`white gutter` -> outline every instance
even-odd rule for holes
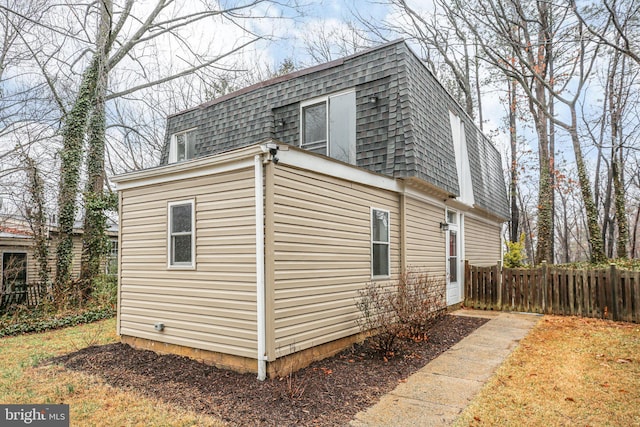
[[[255,185],[255,199],[256,207],[255,211],[256,229],[256,285],[257,307],[257,340],[258,380],[262,381],[266,379],[266,324],[265,301],[265,259],[264,228],[264,206],[263,173],[262,154],[254,155]]]

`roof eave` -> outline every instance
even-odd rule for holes
[[[181,162],[162,165],[152,168],[122,174],[111,177],[111,181],[115,183],[119,187],[124,184],[129,184],[138,181],[147,180],[159,177],[168,177],[172,175],[179,175],[186,172],[209,167],[214,160],[216,164],[222,164],[244,159],[252,155],[263,153],[261,146],[267,143],[276,141],[269,139],[264,142],[222,153],[215,154]]]

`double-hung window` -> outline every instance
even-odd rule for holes
[[[195,223],[194,200],[183,201],[171,202],[168,205],[168,264],[169,268],[195,268]]]
[[[372,278],[384,278],[389,276],[390,268],[390,248],[389,211],[373,208],[371,210],[371,252]]]
[[[195,157],[195,128],[190,130],[181,132],[172,135],[170,146],[169,162],[172,163],[184,161]]]
[[[22,288],[27,284],[27,254],[20,252],[4,252],[1,259],[2,263],[2,286],[0,289],[3,292],[12,292]]]
[[[301,148],[321,154],[329,156],[341,161],[352,164],[356,164],[356,100],[355,91],[351,90],[315,99],[301,103]]]

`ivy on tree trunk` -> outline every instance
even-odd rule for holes
[[[34,159],[25,154],[25,168],[27,176],[29,197],[30,201],[27,216],[34,238],[34,254],[38,268],[38,281],[40,286],[45,287],[50,280],[48,267],[49,249],[47,231],[47,218],[44,195],[44,182]]]
[[[98,68],[98,61],[95,56],[83,76],[79,92],[73,107],[66,117],[63,132],[63,146],[60,153],[61,161],[61,175],[59,184],[58,211],[59,240],[56,253],[56,275],[54,285],[54,297],[58,303],[70,289],[73,257],[73,230],[77,209],[77,198],[80,181],[80,172],[83,156],[83,144],[88,116],[94,104],[97,72]]]
[[[105,137],[105,108],[102,90],[98,89],[95,106],[89,124],[89,131],[87,159],[87,180],[84,195],[84,201],[85,213],[80,277],[81,283],[81,294],[84,299],[91,293],[93,279],[100,274],[100,266],[109,249],[109,241],[106,235],[107,221],[105,210],[112,210],[117,209],[114,200],[116,196],[112,193],[104,193],[105,178],[104,165]],[[103,75],[100,80],[106,80],[106,75]],[[101,81],[97,87],[104,87]]]
[[[77,198],[79,189],[80,171],[83,155],[83,143],[87,129],[87,122],[91,116],[89,143],[91,152],[87,160],[89,169],[89,180],[88,187],[100,186],[100,196],[104,179],[103,159],[96,160],[100,155],[104,156],[104,136],[105,126],[104,99],[106,88],[107,67],[109,48],[111,44],[112,4],[111,0],[102,0],[100,4],[100,20],[96,42],[96,50],[89,66],[83,75],[79,92],[73,107],[66,120],[63,136],[63,149],[61,153],[61,175],[59,195],[59,217],[60,239],[57,252],[56,297],[64,297],[63,292],[70,290],[73,255],[73,227],[77,210]],[[91,209],[95,209],[95,203],[100,204],[99,197],[89,195],[87,204]],[[89,232],[94,238],[100,226],[93,226],[100,221],[91,219]]]

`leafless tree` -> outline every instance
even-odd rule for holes
[[[58,218],[61,236],[57,254],[56,282],[65,286],[70,280],[72,252],[71,236],[78,211],[77,201],[82,177],[81,168],[85,161],[88,168],[89,187],[94,194],[104,190],[104,173],[106,114],[105,103],[133,95],[162,84],[203,72],[263,37],[249,28],[252,19],[262,16],[266,7],[276,4],[267,0],[239,0],[225,3],[223,8],[216,3],[181,3],[175,0],[157,0],[151,4],[143,4],[128,0],[115,3],[111,0],[98,0],[83,6],[74,2],[55,3],[42,0],[46,5],[45,12],[36,20],[30,19],[26,13],[12,3],[0,5],[0,11],[14,19],[22,19],[34,25],[29,31],[18,31],[18,36],[28,51],[30,67],[26,68],[39,83],[46,86],[59,109],[59,120],[62,125],[61,172],[58,196]],[[234,40],[227,41],[225,50],[210,50],[210,46],[195,47],[188,42],[189,36],[206,22],[208,31],[219,26],[228,24],[240,30]],[[170,65],[159,72],[147,67],[149,55],[167,47],[180,49]],[[85,143],[89,144],[89,157],[85,158]]]
[[[570,8],[553,5],[545,1],[538,1],[534,4],[523,3],[519,0],[482,0],[475,7],[464,6],[460,19],[465,19],[479,38],[488,59],[509,77],[517,80],[529,98],[538,134],[541,171],[540,175],[537,262],[543,259],[553,263],[552,245],[553,235],[553,193],[552,189],[553,159],[549,143],[548,120],[568,132],[572,143],[580,187],[586,213],[592,262],[603,262],[605,256],[596,206],[594,202],[591,184],[584,159],[578,128],[577,106],[589,79],[599,51],[599,45],[592,46],[585,35],[580,21],[570,16]],[[551,44],[556,56],[564,58],[565,70],[555,70],[556,75],[567,77],[550,79],[549,70]],[[561,120],[559,115],[552,115],[549,107],[548,96],[552,96],[566,111],[569,120]],[[492,34],[492,38],[483,37],[488,31]],[[555,16],[552,26],[551,16]]]
[[[381,3],[389,6],[392,12],[390,16],[396,19],[387,19],[381,22],[375,21],[361,12],[355,12],[355,16],[362,26],[382,40],[388,40],[392,38],[403,37],[417,44],[421,51],[421,58],[431,70],[458,100],[470,117],[478,119],[478,124],[483,127],[480,87],[481,70],[477,39],[468,29],[463,20],[459,19],[460,7],[455,1],[445,0],[435,0],[432,9],[423,12],[405,0],[385,0]]]
[[[640,23],[637,18],[640,13],[640,3],[636,0],[603,0],[591,2],[579,2],[572,0],[570,2],[576,16],[590,33],[595,37],[598,42],[611,48],[629,57],[638,64],[640,64],[640,47],[637,42],[640,34]]]
[[[332,22],[319,21],[311,24],[307,30],[303,35],[303,43],[305,51],[312,61],[301,65],[305,66],[309,66],[331,61],[335,59],[351,55],[372,45],[372,40],[361,27],[359,27],[353,22],[338,23]]]

